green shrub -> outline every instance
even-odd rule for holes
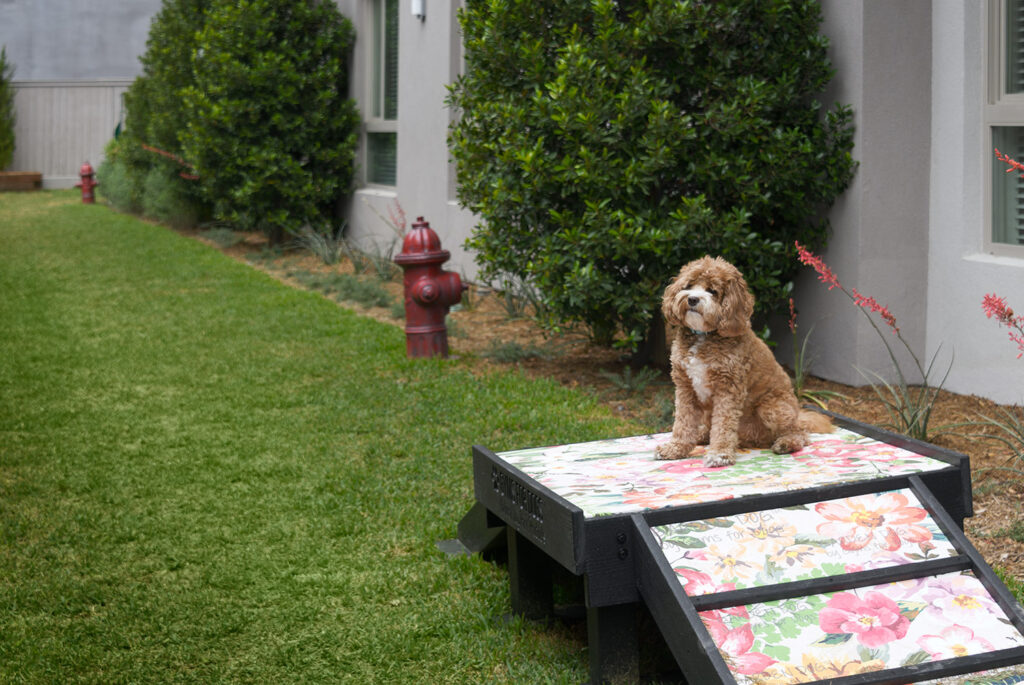
[[[126,160],[127,153],[123,138],[111,140],[105,147],[104,159],[96,171],[96,178],[99,183],[96,189],[97,196],[104,199],[120,211],[136,214],[142,212],[142,184],[135,182],[136,176],[132,173]]]
[[[181,90],[187,126],[180,134],[184,156],[199,174],[203,194],[212,203],[215,216],[246,229],[261,229],[279,238],[281,231],[295,232],[308,223],[319,227],[334,219],[338,199],[352,188],[359,117],[347,93],[348,57],[354,41],[353,29],[331,0],[212,0],[203,27],[197,36],[193,64],[194,82]]]
[[[637,346],[654,327],[662,289],[685,261],[707,254],[721,255],[740,266],[757,297],[760,313],[784,306],[794,273],[793,240],[816,247],[826,242],[827,224],[822,213],[853,177],[851,112],[846,106],[824,112],[816,100],[833,74],[826,56],[827,40],[819,34],[819,4],[808,0],[725,1],[698,3],[628,0],[573,3],[562,0],[511,0],[468,3],[460,13],[466,52],[466,74],[451,88],[449,102],[461,113],[449,136],[457,166],[460,203],[482,217],[467,245],[477,251],[484,279],[497,280],[512,274],[539,289],[550,324],[582,320],[598,342]]]
[[[176,228],[188,228],[197,225],[200,218],[197,207],[186,185],[176,181],[181,177],[164,164],[156,164],[150,168],[145,178],[142,196],[142,210],[145,215]]]
[[[182,150],[180,135],[185,124],[186,113],[181,96],[182,91],[194,83],[193,60],[197,34],[203,27],[211,0],[164,0],[162,8],[151,21],[146,51],[141,58],[144,73],[136,79],[125,95],[126,127],[120,141],[121,155],[128,178],[147,214],[163,220],[168,214],[176,225],[181,226],[207,219],[211,213],[201,195],[197,180],[190,177],[191,168],[181,160]],[[158,196],[148,197],[149,191],[155,192]]]
[[[15,120],[14,95],[12,83],[14,70],[14,66],[8,62],[5,47],[0,47],[0,170],[5,169],[12,161],[15,148],[14,131]]]

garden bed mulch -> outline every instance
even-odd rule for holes
[[[529,376],[546,377],[589,393],[621,416],[639,421],[655,433],[671,428],[672,390],[667,373],[639,372],[629,367],[621,352],[593,346],[581,331],[570,329],[555,335],[545,333],[530,318],[511,316],[503,293],[472,286],[465,303],[450,314],[450,350],[481,373],[492,367],[516,366]],[[1001,443],[972,434],[989,432],[977,426],[964,426],[942,433],[942,426],[975,422],[983,415],[994,416],[999,406],[984,398],[941,391],[931,419],[932,443],[970,455],[973,476],[975,516],[964,523],[967,535],[987,560],[1024,582],[1024,477],[999,468],[1007,465],[1008,449]],[[219,248],[226,254],[295,287],[304,287],[296,273],[352,273],[356,270],[349,261],[326,267],[319,258],[304,252],[290,252],[268,257],[262,235],[246,234],[237,244],[225,246],[206,239],[194,231],[184,233]],[[844,396],[828,400],[827,409],[865,423],[886,427],[891,419],[871,386],[853,387],[811,377],[806,384],[813,390],[830,390]],[[363,314],[397,326],[404,325],[388,308],[344,304]],[[381,284],[398,303],[402,300],[401,277]]]

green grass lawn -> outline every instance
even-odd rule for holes
[[[445,558],[434,543],[454,536],[456,523],[472,504],[471,444],[501,449],[611,437],[642,429],[618,422],[586,395],[509,372],[476,379],[460,361],[406,360],[402,330],[357,316],[320,296],[289,288],[192,240],[99,206],[82,206],[75,191],[0,195],[0,682],[127,682],[578,683],[587,679],[584,645],[564,632],[500,618],[509,611],[507,572],[478,558]]]

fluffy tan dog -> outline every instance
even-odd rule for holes
[[[752,331],[750,323],[754,300],[742,275],[736,267],[721,258],[704,257],[685,265],[664,293],[662,308],[667,323],[677,327],[671,353],[671,375],[675,385],[675,412],[671,440],[657,448],[658,459],[685,459],[697,445],[708,444],[704,457],[704,466],[715,467],[733,464],[739,447],[769,447],[778,454],[795,452],[809,443],[808,432],[832,432],[830,421],[824,415],[801,410],[787,374],[777,362],[766,344]]]

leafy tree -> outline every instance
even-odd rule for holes
[[[351,24],[330,0],[211,0],[204,25],[197,35],[193,60],[194,82],[181,90],[187,126],[180,134],[184,157],[197,171],[205,196],[213,203],[215,215],[245,228],[260,228],[279,238],[282,231],[296,231],[306,224],[322,225],[335,217],[337,200],[352,187],[359,117],[347,91],[348,58],[355,38]]]
[[[812,0],[723,0],[716,2],[665,0],[482,0],[468,4],[460,15],[465,40],[466,72],[450,90],[449,102],[461,115],[450,131],[450,145],[457,164],[460,202],[482,218],[467,245],[476,250],[484,276],[499,280],[512,275],[535,286],[546,301],[550,326],[566,320],[586,323],[597,341],[634,347],[656,336],[661,291],[683,263],[704,254],[722,255],[746,274],[762,313],[782,305],[795,272],[794,240],[815,247],[825,243],[828,226],[822,212],[852,180],[852,112],[840,105],[824,113],[817,99],[834,73],[826,57],[827,40],[819,34],[820,7]]]
[[[0,48],[0,170],[5,169],[12,161],[15,148],[14,131],[15,120],[14,95],[12,83],[14,67],[7,59],[5,46]]]
[[[187,166],[178,161],[182,153],[181,135],[187,114],[181,93],[195,84],[193,61],[197,37],[204,25],[206,12],[212,0],[165,0],[162,6],[151,22],[146,51],[142,57],[143,74],[136,78],[125,97],[127,127],[113,150],[112,164],[124,165],[124,191],[134,197],[134,203],[141,208],[145,204],[146,186],[160,185],[164,192],[178,199],[164,212],[156,212],[157,218],[170,221],[183,216],[204,216],[210,212],[202,198],[199,185]]]

